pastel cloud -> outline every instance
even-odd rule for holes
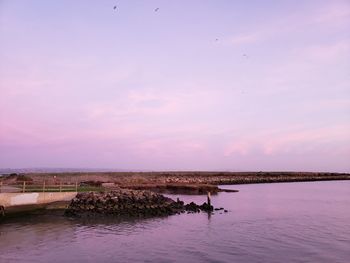
[[[253,134],[245,135],[234,141],[227,146],[225,150],[225,156],[236,155],[245,155],[252,154],[258,151],[262,154],[269,155],[275,155],[287,153],[304,153],[315,154],[321,150],[325,153],[326,151],[330,154],[341,155],[350,153],[350,133],[349,135],[350,126],[339,126],[335,127],[325,127],[321,128],[304,130],[301,128],[287,131],[265,131],[261,133],[257,132]],[[334,149],[334,144],[338,146]]]
[[[244,45],[258,42],[260,39],[264,37],[262,33],[256,32],[254,33],[237,35],[230,38],[226,41],[227,44],[236,45]]]

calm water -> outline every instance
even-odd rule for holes
[[[118,262],[350,262],[350,181],[338,181],[336,182],[318,182],[225,186],[226,188],[239,189],[240,193],[222,193],[212,198],[213,205],[228,209],[229,213],[216,213],[210,217],[206,214],[185,214],[162,218],[127,221],[109,220],[90,221],[74,220],[55,215],[34,215],[21,219],[10,219],[0,224],[0,262]],[[201,202],[205,201],[205,196],[179,196],[182,200]]]

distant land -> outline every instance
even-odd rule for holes
[[[75,183],[88,183],[94,185],[101,185],[104,183],[111,183],[118,186],[133,189],[145,189],[157,187],[165,187],[170,183],[172,188],[174,184],[185,185],[199,185],[208,184],[212,185],[229,184],[269,183],[286,182],[315,181],[338,180],[350,180],[350,173],[310,172],[296,172],[272,171],[239,172],[217,171],[136,171],[112,171],[109,169],[52,169],[36,168],[34,169],[0,169],[3,174],[2,179],[3,183],[13,183],[25,180],[35,183],[40,183],[45,182],[49,184],[60,183],[66,184]]]
[[[39,167],[28,167],[26,168],[0,168],[0,176],[5,174],[16,173],[81,173],[104,172],[182,172],[180,169],[179,171],[171,170],[161,171],[145,169],[130,169],[108,168],[73,168]],[[224,170],[216,171],[202,171],[205,172],[250,172],[248,171],[242,170],[226,169],[222,169]],[[187,172],[197,172],[199,171],[193,170],[194,171],[191,170]]]
[[[58,173],[58,174],[63,173],[170,173],[174,174],[179,173],[195,173],[193,174],[200,173],[233,173],[237,174],[244,173],[272,173],[276,174],[280,173],[283,174],[287,173],[296,174],[315,174],[319,173],[324,174],[350,174],[346,171],[341,172],[323,171],[287,171],[289,170],[281,171],[262,171],[230,169],[214,170],[162,170],[136,169],[130,169],[108,168],[69,168],[47,167],[28,167],[26,168],[0,168],[0,176],[2,175],[14,173],[41,173],[45,174]]]
[[[84,172],[133,172],[131,171],[140,172],[144,170],[135,170],[129,169],[131,170],[125,169],[119,169],[113,168],[115,169],[107,168],[55,168],[39,167],[36,167],[32,168],[0,168],[0,175],[2,174],[17,173],[63,173]]]

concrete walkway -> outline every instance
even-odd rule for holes
[[[17,187],[11,186],[1,186],[0,189],[0,193],[18,193],[22,191],[22,189]]]
[[[64,203],[69,204],[72,199],[77,195],[77,192],[44,192],[22,193],[15,193],[0,193],[0,206],[5,210],[5,214],[13,212],[20,212],[38,209],[41,208],[45,208],[52,207],[53,204],[60,203]]]

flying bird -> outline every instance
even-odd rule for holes
[[[113,9],[115,10],[117,7],[118,6],[114,6]]]
[[[157,8],[153,11],[157,12],[159,9],[160,8]]]

